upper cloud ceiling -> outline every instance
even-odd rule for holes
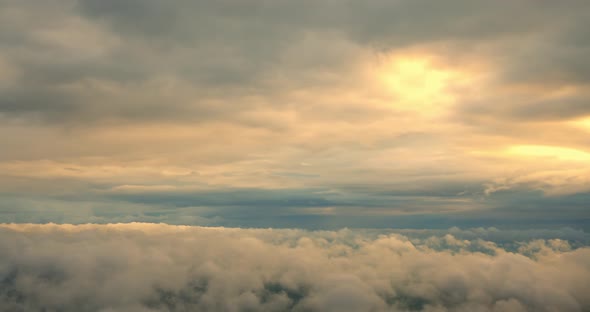
[[[225,218],[241,209],[256,209],[261,216],[332,216],[469,213],[500,214],[500,219],[518,218],[509,208],[524,211],[533,206],[548,219],[557,208],[570,220],[590,217],[577,198],[586,198],[590,188],[590,88],[590,40],[586,35],[590,11],[588,1],[515,1],[503,3],[484,1],[262,1],[103,1],[83,0],[21,1],[11,0],[0,3],[0,177],[5,204],[0,204],[3,221],[32,220],[12,208],[31,201],[64,207],[71,205],[117,205],[148,205],[139,209],[142,216],[154,209],[193,209],[198,218]],[[212,203],[208,198],[220,193],[230,198]],[[250,190],[260,198],[244,197],[240,189]],[[64,210],[62,217],[72,216],[70,207]]]

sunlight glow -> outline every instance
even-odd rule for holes
[[[521,156],[536,157],[553,158],[559,160],[588,161],[590,161],[590,154],[576,149],[552,146],[534,145],[517,145],[509,148],[507,153]]]
[[[454,77],[459,75],[451,70],[434,66],[428,58],[424,57],[405,57],[393,57],[384,64],[380,70],[379,75],[379,79],[388,93],[390,93],[395,99],[395,105],[398,109],[414,111],[424,115],[430,115],[440,113],[446,105],[453,101],[453,96],[448,89],[449,85]]]
[[[576,120],[571,122],[572,125],[578,128],[580,128],[587,131],[590,131],[590,117],[585,117],[587,118],[578,119]]]

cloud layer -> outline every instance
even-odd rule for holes
[[[6,311],[263,311],[584,311],[589,309],[590,249],[575,239],[537,239],[540,233],[514,232],[503,237],[514,235],[510,249],[494,242],[494,230],[458,230],[398,234],[376,231],[319,231],[218,228],[209,228],[132,223],[105,225],[59,225],[5,224],[0,226],[0,303]],[[473,234],[469,240],[460,237]]]
[[[295,220],[336,218],[338,226],[364,226],[392,216],[434,216],[437,220],[465,218],[484,226],[479,220],[521,220],[532,212],[542,223],[554,220],[557,226],[589,222],[590,170],[590,69],[587,59],[590,49],[587,32],[590,8],[587,0],[501,2],[456,0],[441,2],[419,0],[319,1],[226,1],[48,0],[5,0],[0,6],[0,222],[114,222],[131,220],[223,225],[252,225],[252,220],[266,220],[257,226],[305,225]],[[375,219],[355,224],[358,216]]]

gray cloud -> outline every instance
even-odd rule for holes
[[[435,311],[585,311],[590,305],[587,295],[590,276],[590,251],[587,247],[573,248],[565,239],[532,240],[526,233],[517,237],[523,240],[514,252],[509,252],[492,242],[475,238],[486,236],[485,231],[473,231],[471,240],[459,237],[465,234],[458,230],[422,238],[393,234],[344,230],[311,232],[296,230],[258,230],[187,227],[135,223],[124,225],[1,225],[0,245],[0,304],[9,311],[46,310],[80,311]]]
[[[585,123],[578,121],[590,114],[588,85],[588,1],[521,1],[504,3],[458,0],[441,3],[429,1],[224,1],[50,0],[10,0],[0,3],[0,146],[1,220],[12,221],[101,222],[135,220],[193,224],[306,226],[313,223],[315,227],[417,225],[429,224],[483,226],[532,222],[531,213],[541,225],[587,227],[588,153],[590,142]],[[108,189],[130,187],[143,188],[142,192],[114,193]],[[488,194],[491,189],[517,189],[514,195]],[[74,212],[77,204],[88,210]],[[119,207],[117,214],[108,205]]]
[[[578,0],[557,4],[543,1],[494,4],[461,0],[436,4],[424,1],[310,2],[227,1],[216,3],[197,1],[70,1],[62,0],[39,5],[35,2],[9,1],[4,4],[0,54],[21,73],[21,82],[4,90],[0,99],[0,111],[10,117],[33,117],[44,121],[86,124],[98,121],[132,121],[230,119],[234,111],[250,109],[243,97],[253,94],[268,99],[271,108],[282,104],[273,97],[281,91],[312,87],[320,82],[320,71],[340,76],[362,51],[392,50],[418,45],[429,45],[443,42],[450,49],[440,51],[445,58],[487,57],[512,80],[533,84],[540,77],[556,77],[558,84],[583,82],[588,70],[583,66],[588,45],[584,37],[587,3]],[[204,98],[222,100],[214,110]],[[166,89],[162,77],[173,77],[173,83]]]
[[[404,189],[396,185],[386,187],[352,187],[337,189],[318,188],[314,189],[296,188],[274,189],[248,188],[179,189],[151,189],[149,185],[138,185],[119,189],[108,184],[89,184],[63,179],[53,188],[47,188],[44,183],[36,184],[27,180],[20,182],[34,189],[35,196],[31,196],[31,191],[10,193],[10,187],[6,186],[0,206],[0,222],[12,222],[103,223],[136,221],[147,222],[163,222],[171,224],[253,227],[301,227],[311,229],[336,229],[344,227],[361,228],[446,228],[454,226],[468,227],[531,228],[550,228],[569,227],[587,230],[590,219],[587,207],[590,193],[583,192],[553,196],[548,196],[539,191],[531,191],[529,186],[516,186],[511,189],[498,190],[486,196],[483,186],[477,184],[453,185],[449,183]],[[11,185],[18,190],[23,186]]]

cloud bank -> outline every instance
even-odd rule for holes
[[[493,230],[458,230],[399,234],[368,230],[316,231],[259,229],[212,228],[133,223],[102,225],[64,225],[2,224],[0,229],[0,304],[4,311],[299,311],[587,311],[590,307],[590,248],[561,239],[536,239],[540,233],[514,232],[513,248],[509,250],[494,242]]]

